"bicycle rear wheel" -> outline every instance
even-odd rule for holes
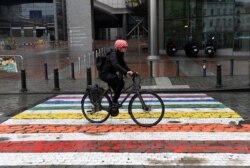
[[[163,102],[161,98],[156,94],[152,92],[140,92],[141,98],[142,98],[140,101],[140,96],[136,94],[132,97],[128,107],[129,113],[134,122],[140,126],[148,127],[153,126],[159,123],[162,119],[164,115],[165,111],[164,103]],[[143,101],[145,105],[145,107],[144,108]]]
[[[81,101],[81,106],[82,112],[84,116],[89,122],[94,123],[101,123],[105,121],[109,118],[110,114],[109,112],[101,108],[104,107],[110,107],[111,103],[111,101],[108,95],[106,94],[102,97],[101,102],[102,103],[97,103],[96,101],[94,105],[90,100],[89,93],[86,93],[83,97]]]

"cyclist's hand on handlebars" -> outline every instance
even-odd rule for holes
[[[134,72],[132,71],[127,71],[127,75],[132,76]]]

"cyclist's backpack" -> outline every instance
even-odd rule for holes
[[[98,71],[102,70],[102,68],[104,65],[106,61],[106,55],[101,55],[97,57],[96,58],[96,67]]]
[[[96,84],[92,86],[88,86],[88,88],[90,92],[90,99],[94,101],[95,102],[97,102],[100,98],[104,92],[105,90],[101,87],[98,85]]]
[[[107,57],[110,55],[113,50],[114,49],[109,48],[111,49],[106,50],[106,53],[105,51],[106,54],[102,54],[96,57],[96,67],[98,71],[102,70],[103,67],[107,61]]]

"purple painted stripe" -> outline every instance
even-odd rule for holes
[[[204,95],[180,95],[166,96],[162,96],[160,95],[161,98],[211,98],[211,97]],[[53,99],[81,99],[81,96],[61,96],[59,97],[60,96],[52,98]],[[121,95],[123,96],[120,96],[120,98],[124,98],[126,96]],[[145,96],[143,97],[147,98],[149,97]]]

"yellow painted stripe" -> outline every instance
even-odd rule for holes
[[[209,112],[189,112],[181,113],[177,112],[175,113],[165,113],[164,118],[241,118],[241,116],[234,112],[223,112],[219,113]],[[85,117],[82,114],[78,113],[50,113],[46,114],[42,113],[30,114],[25,114],[21,113],[11,118],[18,119],[81,119]],[[142,116],[142,114],[137,113],[138,117],[140,118],[155,118],[159,116],[159,113],[149,113],[147,114],[143,113],[143,117]],[[128,113],[121,113],[116,117],[113,118],[122,119],[126,119],[131,118]],[[98,116],[94,116],[97,117],[98,119]]]
[[[168,109],[165,109],[165,113],[184,113],[193,112],[206,113],[210,112],[214,113],[231,112],[236,112],[228,108],[217,109],[213,108],[189,108],[183,109],[177,108],[179,109],[173,109],[175,108],[170,109],[166,108]],[[81,113],[82,115],[82,111],[80,110],[27,110],[21,113],[24,114],[37,114],[41,113],[45,114],[50,113]],[[120,112],[128,113],[129,112],[125,109],[120,109]],[[136,111],[136,110],[137,109],[133,110]]]

